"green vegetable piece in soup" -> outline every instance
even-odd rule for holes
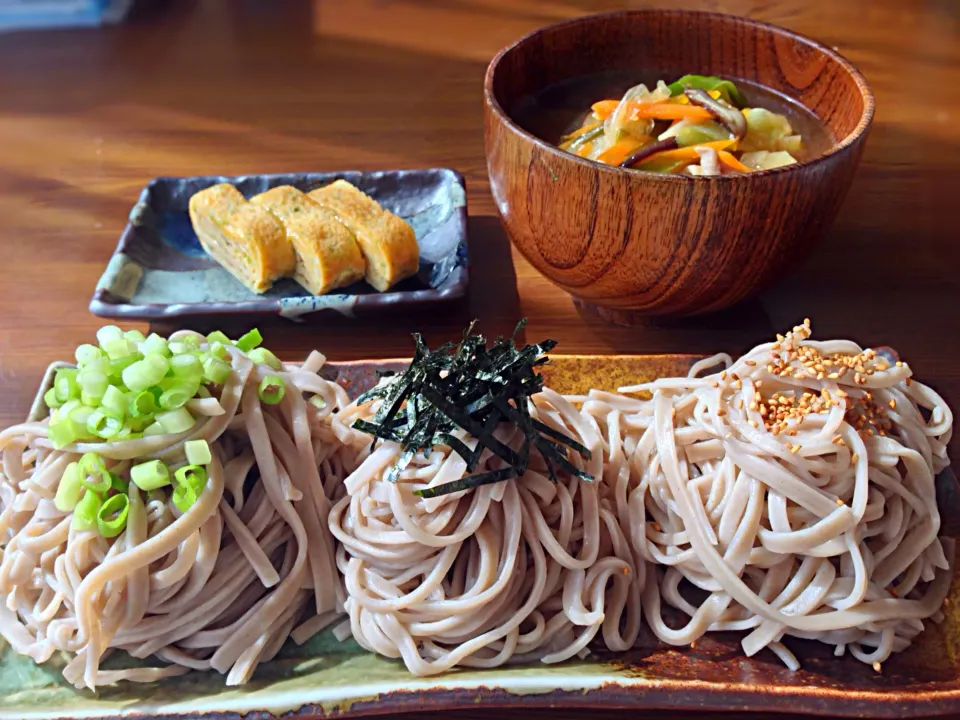
[[[740,144],[740,149],[745,152],[758,151],[775,151],[788,148],[781,146],[788,137],[795,137],[789,121],[785,116],[770,111],[763,108],[749,108],[743,111],[747,124],[747,135]],[[792,146],[792,150],[796,151],[798,147]]]
[[[700,123],[687,125],[681,128],[677,135],[677,142],[680,147],[686,147],[704,143],[730,139],[731,135],[729,131],[716,123]]]
[[[745,107],[746,102],[743,96],[735,84],[731,81],[713,76],[686,75],[668,86],[672,96],[681,95],[686,88],[696,88],[708,91],[719,91],[723,100],[739,108]]]

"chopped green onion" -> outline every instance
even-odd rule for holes
[[[102,410],[97,409],[92,411],[85,424],[88,434],[107,439],[113,437],[122,427],[122,422],[105,414]]]
[[[126,395],[115,386],[109,385],[104,394],[100,403],[103,408],[111,414],[122,419],[126,415],[128,402]]]
[[[151,415],[140,417],[132,417],[127,419],[126,428],[133,432],[142,432],[147,427],[155,422],[152,413]]]
[[[81,427],[85,426],[88,420],[95,410],[92,407],[84,405],[78,405],[76,408],[72,409],[68,415],[69,419]]]
[[[156,354],[156,355],[169,356],[171,353],[167,341],[156,333],[151,333],[141,344],[139,349],[144,356]]]
[[[170,351],[173,356],[191,353],[194,348],[185,342],[179,341],[168,341],[168,348]]]
[[[231,358],[230,352],[227,350],[227,346],[224,344],[219,342],[215,342],[209,345],[209,355],[220,359],[226,362],[229,362]]]
[[[284,369],[282,363],[277,356],[267,349],[262,347],[256,347],[248,353],[248,357],[256,364],[265,364],[276,370]]]
[[[183,483],[176,486],[172,495],[172,499],[177,508],[182,512],[187,512],[196,502],[198,498],[198,493],[189,483]]]
[[[233,345],[233,344],[229,337],[219,330],[218,331],[214,331],[207,335],[207,340],[208,344],[219,343],[226,345]]]
[[[60,449],[75,442],[83,435],[84,429],[71,420],[67,417],[63,417],[55,422],[51,421],[47,430],[47,436],[56,449]]]
[[[179,378],[187,378],[199,380],[203,377],[203,364],[197,356],[191,354],[175,355],[170,362],[170,367],[174,375]]]
[[[188,484],[198,495],[202,492],[207,480],[207,474],[206,469],[199,465],[191,464],[179,468],[174,474],[178,484]]]
[[[103,356],[103,354],[99,347],[89,344],[82,344],[75,350],[75,356],[77,363],[81,368]]]
[[[84,394],[89,398],[95,398],[96,402],[93,404],[98,404],[103,397],[109,385],[109,381],[106,374],[98,370],[90,370],[84,369],[78,374],[78,379],[82,394]]]
[[[158,409],[155,396],[148,390],[139,391],[130,401],[129,406],[129,414],[133,417],[137,417],[152,416]]]
[[[201,385],[196,393],[196,397],[201,398],[207,398],[212,397],[212,395],[207,387]]]
[[[118,474],[107,471],[110,479],[110,488],[116,492],[127,493],[129,490],[129,484],[122,478]]]
[[[203,364],[204,374],[204,378],[209,381],[218,385],[225,383],[229,377],[232,370],[231,365],[215,357],[209,357]]]
[[[124,337],[109,340],[101,346],[108,357],[112,360],[123,358],[136,353],[136,346]]]
[[[118,380],[122,380],[122,372],[128,367],[138,361],[138,355],[132,354],[127,356],[108,361],[109,363],[107,369],[111,378],[115,378]]]
[[[257,328],[254,328],[239,338],[236,343],[237,348],[244,352],[248,352],[257,347],[262,343],[263,339],[261,334]]]
[[[102,346],[110,340],[123,338],[123,331],[118,327],[113,325],[109,325],[100,328],[96,334],[99,344]]]
[[[79,531],[93,531],[97,526],[97,516],[101,505],[101,501],[98,495],[92,492],[86,492],[79,501],[74,510],[72,524],[74,528]]]
[[[86,490],[80,482],[80,477],[78,463],[72,462],[67,465],[61,478],[59,483],[54,501],[55,507],[62,512],[72,512],[77,505]]]
[[[81,406],[80,400],[73,399],[64,403],[54,414],[52,420],[55,421],[62,418],[68,418],[70,413],[75,409]]]
[[[80,401],[83,405],[91,408],[95,408],[100,405],[102,398],[100,397],[91,395],[81,390]]]
[[[83,486],[92,491],[98,493],[103,493],[110,489],[110,474],[107,470],[103,459],[95,453],[89,452],[83,455],[79,462],[79,481]]]
[[[167,431],[161,426],[159,422],[153,422],[144,429],[142,433],[144,437],[154,436],[167,434]]]
[[[130,472],[131,481],[144,491],[148,491],[167,486],[170,484],[170,476],[168,467],[161,460],[154,460],[132,466]]]
[[[94,410],[88,418],[86,422],[86,429],[92,434],[104,439],[109,439],[115,436],[123,427],[123,421],[114,416],[108,415],[100,410]]]
[[[70,368],[62,368],[56,371],[54,382],[54,386],[56,397],[62,403],[79,397],[79,386],[77,382],[78,370]]]
[[[259,398],[264,402],[272,405],[281,402],[285,393],[284,379],[277,375],[270,374],[266,376],[261,380],[258,391]]]
[[[52,410],[60,406],[61,402],[57,399],[55,389],[51,387],[44,394],[44,401],[48,408]]]
[[[135,329],[124,332],[124,336],[127,340],[135,345],[138,345],[144,341],[145,337],[141,331]]]
[[[192,465],[208,465],[212,460],[212,454],[209,445],[206,440],[200,439],[185,442],[185,454],[188,463]]]
[[[311,397],[308,402],[315,407],[319,409],[325,409],[327,405],[326,400],[320,395],[318,394]]]
[[[129,496],[121,493],[108,498],[100,507],[97,514],[97,528],[103,537],[110,538],[118,535],[125,529],[129,508]]]
[[[132,392],[139,392],[157,384],[164,378],[170,365],[164,357],[157,355],[149,355],[142,360],[135,362],[123,370],[122,377],[124,383]]]
[[[143,433],[135,430],[129,427],[125,427],[111,439],[114,441],[121,441],[137,439],[143,437]]]
[[[161,413],[156,416],[156,420],[167,433],[178,433],[183,432],[189,429],[193,426],[195,421],[192,415],[185,408],[181,407],[176,409]]]
[[[192,385],[183,384],[171,387],[163,392],[158,401],[161,408],[165,410],[173,410],[181,407],[194,396],[197,386]]]

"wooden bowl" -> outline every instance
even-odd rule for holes
[[[681,10],[636,10],[588,16],[542,28],[501,51],[490,63],[485,78],[485,130],[487,162],[493,196],[508,234],[523,255],[550,280],[574,296],[577,302],[610,320],[628,324],[645,316],[683,316],[721,310],[755,293],[784,273],[825,234],[840,208],[858,164],[874,111],[874,97],[860,73],[836,52],[790,31],[741,17]],[[835,139],[828,152],[805,162],[774,170],[706,177],[659,174],[608,166],[574,156],[523,129],[515,119],[518,104],[554,84],[583,76],[628,71],[647,84],[692,73],[752,81],[806,107],[824,122]]]

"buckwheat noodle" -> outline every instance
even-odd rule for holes
[[[47,438],[47,421],[23,423],[0,433],[2,468],[0,475],[0,632],[15,650],[41,663],[60,651],[71,656],[63,675],[78,687],[93,688],[122,680],[149,681],[195,669],[225,672],[228,684],[245,683],[259,663],[273,658],[292,631],[301,642],[335,617],[344,600],[326,520],[330,508],[322,479],[331,484],[343,475],[328,418],[348,401],[343,389],[317,375],[324,358],[315,353],[301,366],[288,365],[282,375],[289,390],[279,405],[262,405],[257,390],[261,377],[276,370],[256,364],[231,346],[232,372],[218,397],[191,400],[188,407],[199,420],[185,433],[98,444],[76,444],[57,451]],[[100,455],[113,473],[126,474],[133,459],[160,458],[173,469],[185,463],[184,442],[205,438],[213,451],[207,483],[195,504],[182,514],[172,502],[168,488],[143,493],[130,482],[127,527],[111,540],[94,531],[78,531],[52,501],[65,466],[90,450]],[[139,659],[154,655],[169,664],[163,666],[105,670],[100,663],[118,648]],[[307,403],[305,395],[322,397],[326,403]]]
[[[710,631],[741,631],[747,656],[768,648],[794,669],[799,662],[781,641],[786,636],[818,640],[875,666],[909,645],[929,618],[937,622],[951,578],[953,541],[940,538],[933,476],[946,466],[953,415],[935,391],[911,379],[909,366],[847,341],[813,342],[807,323],[735,360],[722,354],[696,364],[689,376],[572,397],[544,389],[529,401],[529,415],[591,450],[590,460],[571,450],[569,461],[595,478],[590,482],[562,472],[555,483],[537,454],[522,477],[426,499],[413,494],[463,477],[467,462],[445,445],[422,451],[392,482],[387,476],[402,447],[351,428],[355,420],[372,418],[382,400],[351,404],[343,389],[318,375],[325,359],[318,353],[281,371],[288,389],[279,405],[261,404],[256,387],[270,370],[231,346],[233,372],[218,396],[189,401],[198,422],[185,433],[54,450],[44,421],[20,424],[0,433],[0,632],[15,650],[42,663],[61,651],[71,657],[63,673],[74,685],[90,688],[123,680],[148,681],[194,669],[224,672],[228,684],[242,683],[290,637],[299,644],[346,613],[334,632],[388,658],[400,659],[414,675],[434,675],[458,666],[487,668],[515,662],[553,663],[586,655],[598,643],[618,652],[636,643],[643,616],[659,640],[672,645],[689,645]],[[116,539],[76,530],[52,502],[65,467],[86,451],[97,452],[121,476],[135,459],[160,458],[173,468],[183,465],[185,441],[205,438],[213,450],[206,489],[186,512],[179,512],[166,490],[143,493],[130,484],[128,526]],[[105,670],[100,663],[117,649],[167,665]],[[521,430],[501,424],[494,436],[517,451],[523,443]],[[485,450],[476,472],[503,469],[502,460]],[[473,449],[477,441],[459,430],[458,439]]]
[[[534,461],[521,478],[424,500],[412,492],[461,478],[467,462],[444,446],[419,455],[394,483],[384,477],[400,450],[398,443],[384,442],[371,452],[371,438],[348,427],[357,418],[370,418],[381,401],[346,408],[333,419],[333,430],[356,457],[356,470],[345,479],[343,497],[336,501],[330,515],[330,530],[339,542],[336,561],[345,581],[349,625],[339,629],[366,648],[390,658],[400,658],[412,673],[423,676],[444,672],[455,665],[482,668],[532,660],[553,663],[588,654],[588,644],[599,635],[608,649],[625,650],[632,646],[639,632],[644,565],[636,562],[614,500],[619,485],[605,481],[605,445],[595,423],[559,395],[547,389],[536,396],[529,414],[591,449],[592,461],[573,453],[571,460],[598,480],[590,483],[569,475],[555,483],[547,478],[545,466]],[[503,443],[519,449],[519,430],[501,428],[494,434]],[[478,471],[500,469],[500,460],[485,450]],[[463,434],[459,437],[471,447],[477,442]]]
[[[928,618],[937,620],[952,577],[953,540],[938,538],[940,519],[935,497],[934,475],[949,464],[946,448],[952,432],[952,412],[932,389],[912,380],[908,366],[846,341],[813,342],[807,322],[776,342],[758,346],[736,361],[721,355],[697,364],[687,379],[664,379],[620,390],[626,393],[650,393],[649,400],[592,392],[582,408],[610,426],[617,421],[631,469],[627,501],[630,544],[643,559],[662,568],[650,572],[642,596],[643,615],[659,639],[672,645],[688,645],[709,631],[747,631],[741,645],[748,656],[767,646],[791,668],[800,666],[795,656],[780,642],[785,635],[822,641],[875,667],[910,644]],[[685,624],[675,627],[661,614],[664,604],[686,616]],[[701,373],[719,365],[726,369],[708,376]]]

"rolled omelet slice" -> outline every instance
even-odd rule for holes
[[[401,218],[382,208],[377,202],[343,179],[311,192],[307,195],[322,207],[332,212],[355,236],[366,262],[366,280],[379,291],[383,292],[401,280],[415,274],[419,268],[419,247],[412,227]]]
[[[255,293],[261,294],[270,288],[275,280],[294,271],[296,260],[293,248],[280,221],[266,209],[250,204],[233,185],[222,183],[196,193],[190,198],[189,211],[192,225],[204,250],[224,268]]]
[[[299,190],[291,186],[280,186],[252,198],[251,204],[269,211],[281,221],[296,254],[296,265],[293,277],[300,285],[313,294],[320,295],[334,289],[348,285],[364,277],[366,265],[354,234],[330,212],[324,209]]]

